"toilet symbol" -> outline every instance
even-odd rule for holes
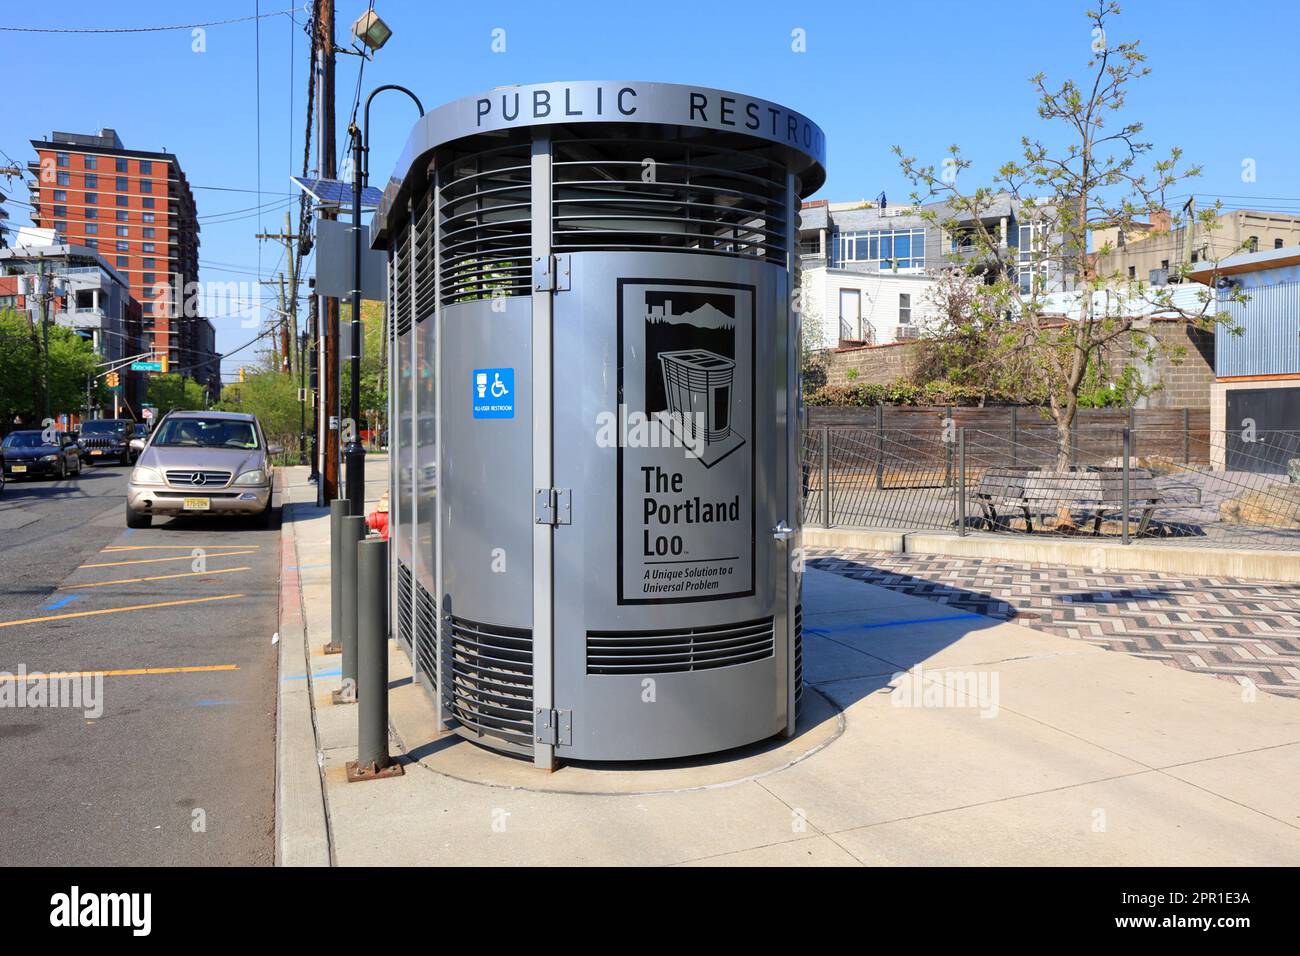
[[[485,397],[487,386],[487,375],[484,371],[476,375],[476,389],[478,397],[481,398]]]

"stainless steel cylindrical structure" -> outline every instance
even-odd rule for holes
[[[414,128],[374,218],[374,245],[388,252],[392,406],[392,621],[443,718],[476,741],[551,765],[558,759],[625,760],[707,754],[794,730],[800,687],[799,444],[798,210],[824,180],[825,142],[819,127],[796,111],[753,97],[693,86],[618,81],[555,83],[499,89],[431,110]]]

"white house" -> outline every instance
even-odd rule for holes
[[[935,311],[927,296],[935,284],[928,275],[882,272],[873,274],[819,266],[807,268],[805,264],[803,275],[803,299],[805,349],[833,348],[843,344],[879,345],[916,338]]]

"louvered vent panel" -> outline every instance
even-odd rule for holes
[[[532,634],[529,630],[497,626],[452,617],[444,667],[444,680],[450,674],[450,682],[443,695],[455,717],[468,728],[530,750],[533,742],[533,671]]]
[[[430,214],[431,202],[427,191],[415,206],[413,213],[414,233],[413,259],[415,282],[415,322],[422,322],[434,312],[436,285],[433,267],[435,245],[433,229],[434,217]]]
[[[398,560],[396,608],[397,636],[409,649],[412,645],[413,633],[412,621],[411,600],[412,577],[409,569],[405,563]]]
[[[416,646],[415,651],[419,669],[424,675],[430,687],[436,688],[437,662],[437,632],[438,622],[436,602],[421,583],[415,582],[415,626]]]
[[[532,282],[531,247],[531,163],[529,142],[517,143],[464,156],[450,156],[442,166],[439,217],[441,269],[441,302],[447,304],[504,296],[531,295]]]
[[[796,709],[801,705],[803,693],[803,617],[802,602],[796,605],[794,624],[794,676]]]
[[[662,140],[603,140],[557,138],[554,144],[553,241],[555,252],[639,250],[682,251],[746,258],[762,258],[784,266],[787,260],[786,181],[785,168],[757,153]]]
[[[738,665],[772,657],[774,648],[773,618],[768,618],[731,625],[655,631],[588,631],[586,652],[587,673],[594,675],[640,675],[697,671]]]
[[[400,237],[393,259],[393,295],[394,323],[398,335],[405,334],[411,327],[411,240],[409,228],[403,228],[400,232]]]

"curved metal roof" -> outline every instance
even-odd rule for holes
[[[506,86],[441,105],[418,120],[387,183],[375,217],[374,246],[383,247],[391,211],[403,195],[417,160],[444,144],[476,135],[532,126],[586,123],[651,124],[707,129],[756,138],[779,147],[791,171],[800,177],[803,195],[812,195],[825,181],[826,135],[813,121],[797,111],[757,97],[705,87],[657,82],[595,80]]]

